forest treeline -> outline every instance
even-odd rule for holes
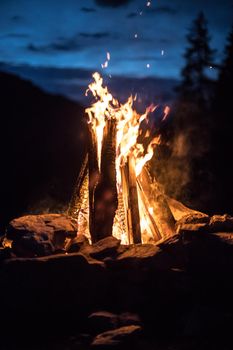
[[[216,64],[216,51],[210,46],[211,38],[209,34],[207,21],[204,14],[200,13],[193,22],[187,35],[187,46],[184,54],[185,64],[181,72],[180,84],[176,88],[177,98],[172,109],[171,115],[163,131],[164,142],[169,145],[169,151],[163,152],[159,164],[154,163],[154,169],[160,181],[164,184],[166,192],[184,202],[192,207],[209,212],[233,213],[233,81],[233,25],[227,38],[225,48],[224,57],[221,63]]]

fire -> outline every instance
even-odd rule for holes
[[[114,120],[116,127],[116,156],[115,160],[117,189],[118,193],[118,203],[121,196],[126,216],[128,217],[126,198],[124,191],[124,177],[122,171],[125,165],[130,163],[131,169],[135,176],[138,195],[138,205],[140,216],[140,226],[143,243],[153,240],[153,229],[150,223],[150,218],[154,213],[153,207],[148,207],[145,196],[140,188],[138,180],[146,164],[153,156],[156,146],[161,143],[161,136],[152,137],[148,124],[149,116],[158,106],[151,105],[147,108],[144,114],[139,115],[133,107],[133,103],[137,99],[130,96],[126,102],[122,104],[112,96],[107,87],[103,87],[103,80],[99,73],[95,72],[93,75],[94,81],[90,84],[86,94],[90,91],[96,100],[91,107],[86,109],[89,123],[95,139],[97,149],[98,167],[101,172],[101,160],[104,132],[105,127],[108,120]],[[130,235],[125,228],[120,227],[116,223],[119,218],[117,213],[113,227],[113,235],[120,239],[123,244],[130,244]],[[150,140],[146,147],[143,141],[139,142],[139,138],[142,133],[143,128],[146,129],[144,139]],[[164,108],[164,115],[162,121],[166,119],[169,112],[169,107]],[[110,59],[110,54],[108,53],[107,58]]]

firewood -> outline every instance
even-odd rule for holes
[[[138,196],[136,179],[135,166],[135,161],[133,157],[128,157],[128,181],[129,191],[128,189],[129,197],[129,207],[131,215],[132,233],[133,243],[141,243],[141,235],[140,220],[138,202]]]
[[[94,182],[94,186],[91,193],[92,211],[90,212],[91,218],[91,223],[90,227],[92,240],[93,243],[99,240],[112,235],[113,223],[118,204],[118,199],[116,183],[116,172],[115,168],[116,148],[116,126],[114,120],[108,120],[105,127],[102,146],[101,161],[101,169],[96,181]]]

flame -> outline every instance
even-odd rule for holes
[[[137,97],[130,96],[126,102],[122,104],[112,96],[107,87],[103,87],[103,80],[99,73],[95,72],[93,75],[94,81],[90,84],[86,94],[90,91],[96,100],[91,107],[85,110],[88,116],[88,122],[95,137],[97,148],[98,166],[101,170],[101,155],[103,142],[104,130],[107,120],[112,119],[116,121],[116,177],[118,194],[122,194],[123,188],[122,169],[131,156],[134,160],[134,169],[136,178],[139,177],[145,165],[153,156],[156,146],[161,143],[161,136],[153,137],[146,147],[137,140],[142,132],[142,123],[146,124],[147,129],[145,135],[146,139],[151,138],[151,135],[148,122],[149,118],[149,114],[153,112],[158,106],[152,105],[147,108],[144,114],[140,115],[133,108],[133,104]],[[145,203],[143,203],[143,199],[139,196],[138,200],[140,215],[140,224],[142,233],[149,230],[148,226]],[[113,235],[121,239],[123,244],[129,243],[129,239],[125,230],[121,230],[121,233],[114,225],[113,230]],[[168,105],[164,110],[164,115],[162,121],[166,119],[169,112]],[[153,215],[153,208],[149,208],[149,213]],[[110,60],[110,54],[106,56]],[[149,241],[148,238],[143,241]]]

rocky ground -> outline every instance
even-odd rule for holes
[[[188,349],[231,349],[230,341],[233,328],[233,306],[232,302],[233,288],[232,276],[233,266],[233,218],[226,215],[210,217],[204,214],[191,212],[184,216],[180,216],[176,224],[177,231],[174,236],[157,245],[140,245],[122,246],[118,240],[113,237],[106,238],[91,246],[84,236],[76,235],[77,229],[76,222],[68,216],[57,214],[31,215],[12,220],[8,226],[6,234],[2,238],[2,247],[0,252],[1,310],[1,349],[10,349],[68,349],[137,349],[179,350]]]

